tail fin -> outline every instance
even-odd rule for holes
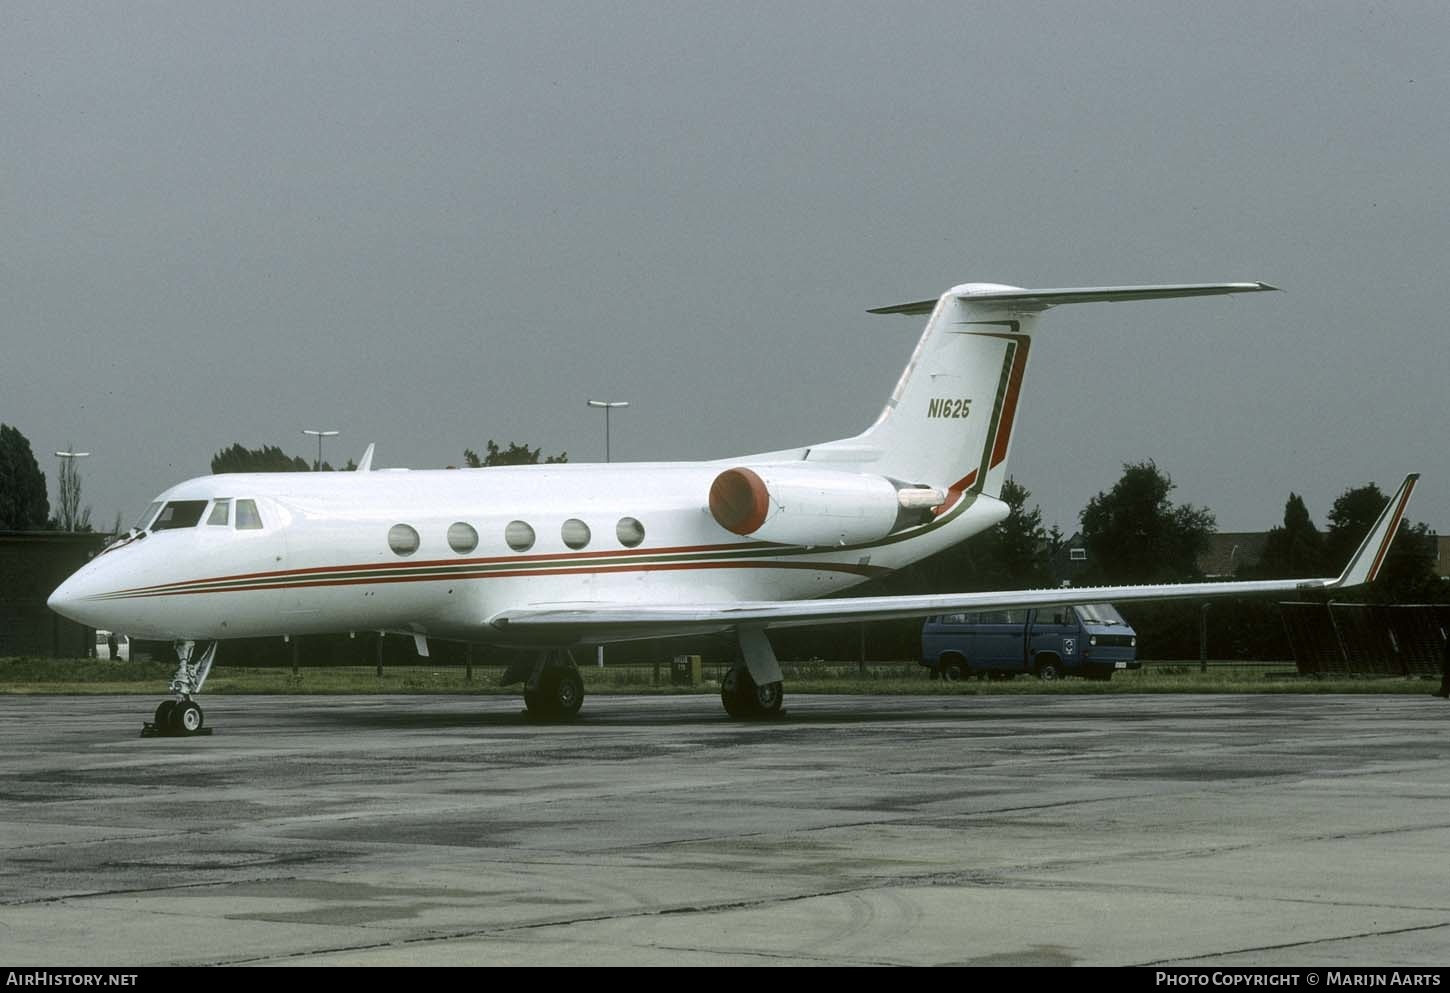
[[[1041,311],[1060,304],[1170,298],[1273,290],[1264,283],[1236,283],[1052,289],[1033,289],[974,283],[955,287],[939,298],[872,310],[873,314],[930,315],[926,328],[887,405],[875,423],[859,436],[810,448],[807,461],[860,462],[862,469],[908,482],[940,486],[956,493],[975,491],[998,497],[1006,477],[1006,466],[1036,320]]]

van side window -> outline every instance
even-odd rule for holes
[[[942,624],[956,625],[960,625],[968,623],[968,615],[964,613],[946,615],[939,619]]]
[[[238,499],[236,503],[235,528],[239,530],[259,530],[263,528],[263,524],[254,500],[248,499]]]

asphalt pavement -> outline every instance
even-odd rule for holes
[[[0,697],[0,965],[233,964],[966,964],[1447,965],[1450,951],[1450,704],[1425,696],[789,696],[783,719],[743,724],[727,720],[713,696],[591,697],[576,724],[535,725],[514,697],[204,697],[212,737],[143,740],[137,733],[157,701],[131,697]]]

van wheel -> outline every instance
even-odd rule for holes
[[[1038,663],[1036,669],[1036,674],[1041,681],[1057,681],[1063,677],[1061,664],[1056,658],[1049,658]]]
[[[949,682],[959,682],[967,678],[968,670],[965,661],[958,658],[943,660],[940,666],[941,678]]]

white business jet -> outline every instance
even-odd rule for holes
[[[928,300],[871,311],[882,314],[930,315],[924,332],[881,416],[864,432],[851,438],[717,462],[553,465],[434,471],[371,470],[371,447],[357,472],[212,475],[189,480],[162,492],[129,533],[70,577],[48,600],[54,610],[85,625],[175,642],[180,662],[155,726],[178,733],[201,732],[204,716],[196,702],[222,639],[368,630],[409,634],[425,655],[428,637],[527,648],[503,682],[522,682],[530,714],[571,718],[583,702],[583,686],[569,646],[733,631],[740,658],[721,683],[724,708],[733,717],[769,716],[782,708],[782,673],[766,633],[772,627],[916,617],[961,610],[1338,590],[1372,581],[1399,526],[1416,477],[1408,476],[1342,574],[1336,578],[828,599],[822,597],[939,552],[1005,519],[1009,510],[1000,498],[1035,321],[1044,310],[1060,305],[1260,292],[1275,289],[1261,282],[1040,290],[971,282]]]

